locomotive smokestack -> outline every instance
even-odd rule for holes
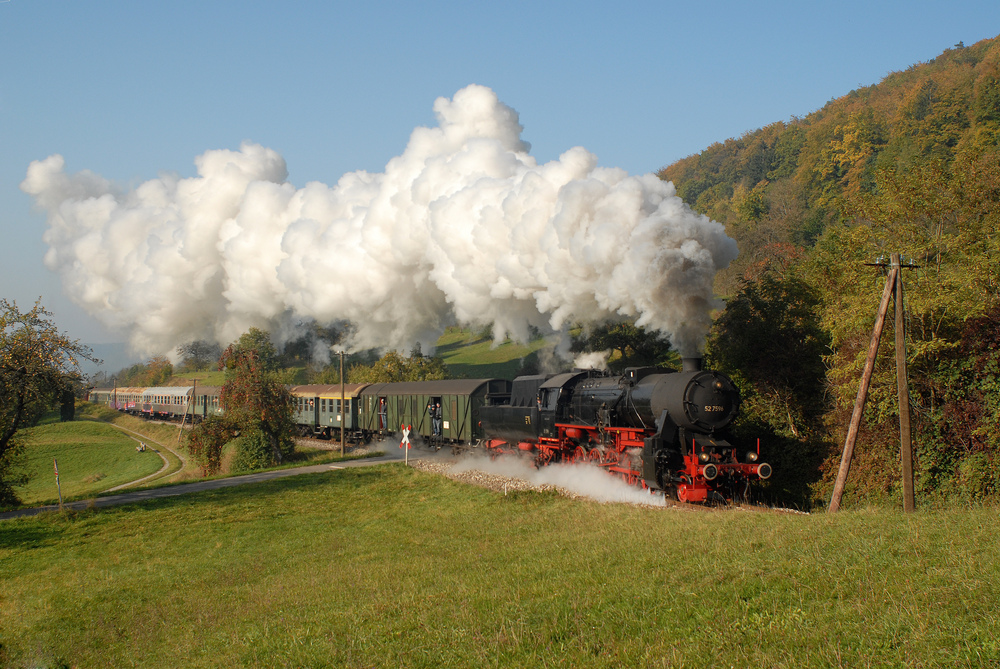
[[[702,367],[702,358],[698,357],[687,357],[682,359],[682,372],[692,372],[701,371]]]

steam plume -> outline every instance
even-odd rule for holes
[[[352,322],[351,348],[408,348],[417,342],[429,351],[444,328],[455,323],[479,328],[492,323],[495,340],[528,339],[530,327],[556,333],[575,322],[592,323],[615,317],[636,318],[639,325],[667,334],[681,353],[696,352],[710,323],[713,276],[735,258],[738,250],[721,225],[693,212],[675,194],[674,186],[650,174],[629,177],[623,170],[596,167],[597,158],[579,146],[540,166],[530,154],[517,114],[486,87],[472,85],[434,103],[438,127],[415,129],[403,153],[389,161],[383,173],[351,172],[332,187],[315,181],[297,189],[287,182],[286,163],[276,151],[245,142],[238,151],[210,150],[196,158],[197,177],[164,176],[125,190],[87,170],[67,175],[62,155],[31,163],[22,187],[48,215],[46,266],[60,274],[69,296],[110,326],[127,328],[136,351],[166,353],[182,343],[202,339],[228,344],[253,325],[290,337],[300,322]]]
[[[555,464],[537,468],[524,458],[505,456],[495,460],[485,457],[470,456],[462,459],[449,470],[455,474],[475,470],[491,474],[519,478],[537,486],[551,485],[581,496],[601,502],[617,502],[637,504],[648,506],[666,506],[663,495],[654,496],[625,482],[594,465],[582,464]]]

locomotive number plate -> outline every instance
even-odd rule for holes
[[[703,407],[705,412],[722,412],[726,410],[723,406],[715,405],[707,405]]]

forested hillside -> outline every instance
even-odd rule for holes
[[[739,379],[747,397],[743,432],[772,444],[776,469],[787,474],[774,483],[774,492],[807,503],[828,500],[885,276],[883,269],[866,265],[897,251],[919,268],[905,270],[910,392],[914,409],[918,504],[976,500],[1000,495],[1000,390],[998,386],[1000,313],[997,296],[1000,210],[1000,37],[970,46],[959,44],[929,62],[890,75],[876,85],[850,92],[809,116],[777,123],[709,148],[663,169],[660,174],[697,210],[725,224],[741,248],[740,259],[718,278],[717,290],[729,301],[710,338],[708,355]],[[892,325],[887,327],[845,502],[899,499],[899,451]]]

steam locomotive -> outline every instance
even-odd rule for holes
[[[525,376],[513,380],[510,404],[485,406],[479,410],[485,448],[494,453],[521,452],[531,454],[539,466],[554,462],[590,462],[622,477],[626,482],[669,494],[684,502],[711,502],[745,497],[752,481],[769,478],[771,466],[760,462],[759,441],[755,450],[741,450],[726,440],[724,431],[738,414],[740,394],[729,378],[718,372],[702,370],[700,358],[684,359],[681,371],[667,372],[653,368],[628,368],[623,376],[608,376],[596,371],[577,371],[551,376]]]
[[[771,476],[771,466],[759,461],[759,443],[755,450],[740,449],[727,441],[725,431],[739,412],[739,393],[729,378],[721,373],[702,369],[700,359],[684,359],[681,371],[631,367],[618,377],[592,370],[505,379],[483,379],[290,387],[294,418],[300,434],[339,439],[342,430],[349,441],[359,444],[395,433],[398,426],[405,425],[416,443],[434,448],[450,446],[456,454],[481,446],[494,456],[514,452],[533,458],[537,467],[557,462],[589,462],[640,487],[661,491],[685,502],[708,502],[745,497],[752,482]],[[149,418],[196,420],[221,412],[217,388],[170,387],[92,389],[89,400]],[[429,405],[441,407],[440,423],[435,428],[426,410]]]

